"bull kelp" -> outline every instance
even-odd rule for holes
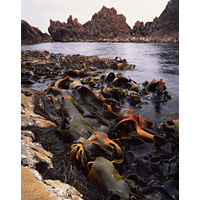
[[[36,136],[36,140],[40,142],[46,150],[50,151],[53,155],[52,159],[54,164],[53,169],[39,170],[44,179],[58,179],[63,182],[66,182],[76,187],[79,192],[87,199],[123,199],[178,199],[179,195],[179,119],[170,119],[159,124],[143,117],[141,113],[136,113],[134,109],[146,105],[153,99],[161,106],[172,98],[167,90],[167,84],[162,79],[158,80],[141,80],[140,84],[122,74],[123,70],[130,70],[134,73],[135,65],[129,65],[126,60],[118,57],[112,60],[93,56],[72,55],[54,54],[47,51],[42,52],[34,51],[22,51],[22,88],[23,98],[27,98],[32,104],[34,113],[55,124],[53,128],[49,131],[45,129],[38,131],[36,126],[32,130]],[[30,129],[29,124],[22,129]],[[91,192],[92,185],[96,188]]]

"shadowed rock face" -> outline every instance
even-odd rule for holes
[[[42,33],[38,28],[30,26],[26,21],[22,20],[21,21],[21,43],[37,43],[46,42],[50,42],[54,41],[50,38],[52,37],[45,33]]]
[[[135,24],[133,28],[132,35],[138,37],[149,37],[149,40],[161,40],[165,41],[169,40],[173,41],[174,40],[178,40],[179,36],[179,0],[170,0],[167,5],[166,7],[159,17],[154,19],[153,22],[147,22],[144,26],[143,22],[140,22],[138,20]]]

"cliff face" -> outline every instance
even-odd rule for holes
[[[42,33],[38,28],[30,26],[26,21],[22,20],[21,21],[21,43],[37,43],[46,42],[50,42],[54,41],[50,38],[52,37],[45,33]]]
[[[110,9],[103,6],[101,10],[93,15],[91,21],[86,22],[84,25],[81,25],[76,18],[73,21],[71,14],[67,21],[67,23],[64,22],[62,23],[58,21],[54,21],[50,20],[50,25],[48,29],[49,32],[54,40],[54,41],[58,41],[62,42],[67,41],[83,41],[87,40],[96,41],[102,41],[106,39],[116,39],[121,40],[126,39],[131,37],[131,30],[130,26],[126,23],[126,19],[124,15],[120,14],[122,15],[117,14],[117,11],[113,8]]]
[[[154,22],[147,22],[144,26],[143,22],[141,22],[137,21],[134,27],[133,26],[132,36],[141,37],[145,37],[152,41],[178,42],[179,38],[179,0],[170,0],[164,10],[158,18],[157,17],[152,21]]]

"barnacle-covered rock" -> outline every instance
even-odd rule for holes
[[[108,138],[108,135],[102,132],[94,132],[87,140],[81,137],[76,143],[72,145],[72,149],[70,153],[70,157],[71,161],[81,161],[82,165],[86,167],[86,166],[89,161],[93,161],[98,156],[102,156],[108,159],[113,162],[118,163],[118,164],[123,162],[123,153],[120,147],[114,142]]]

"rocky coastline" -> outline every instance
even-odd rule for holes
[[[126,59],[118,57],[110,59],[93,56],[55,54],[44,51],[29,51],[21,50],[21,78],[22,82],[21,99],[21,155],[22,199],[56,199],[60,200],[69,199],[129,199],[178,199],[179,153],[178,149],[179,131],[179,119],[170,119],[156,126],[154,122],[144,118],[139,113],[135,113],[134,107],[143,106],[151,97],[155,97],[161,104],[170,101],[171,97],[163,80],[141,80],[141,84],[124,76],[119,70],[133,70],[138,66],[128,64]],[[33,87],[35,83],[44,85],[43,89],[38,89]],[[108,73],[108,68],[115,71]]]
[[[48,29],[50,35],[44,34],[36,28],[31,26],[26,22],[22,20],[22,44],[30,43],[51,42],[123,42],[146,43],[179,43],[179,0],[170,0],[164,10],[159,17],[155,17],[155,19],[151,22],[147,22],[145,25],[143,22],[137,21],[132,29],[126,22],[126,17],[122,14],[118,14],[115,8],[108,8],[104,6],[102,8],[99,12],[94,14],[91,19],[83,25],[79,23],[77,18],[74,18],[70,15],[66,22],[63,22],[50,20],[50,25]]]

